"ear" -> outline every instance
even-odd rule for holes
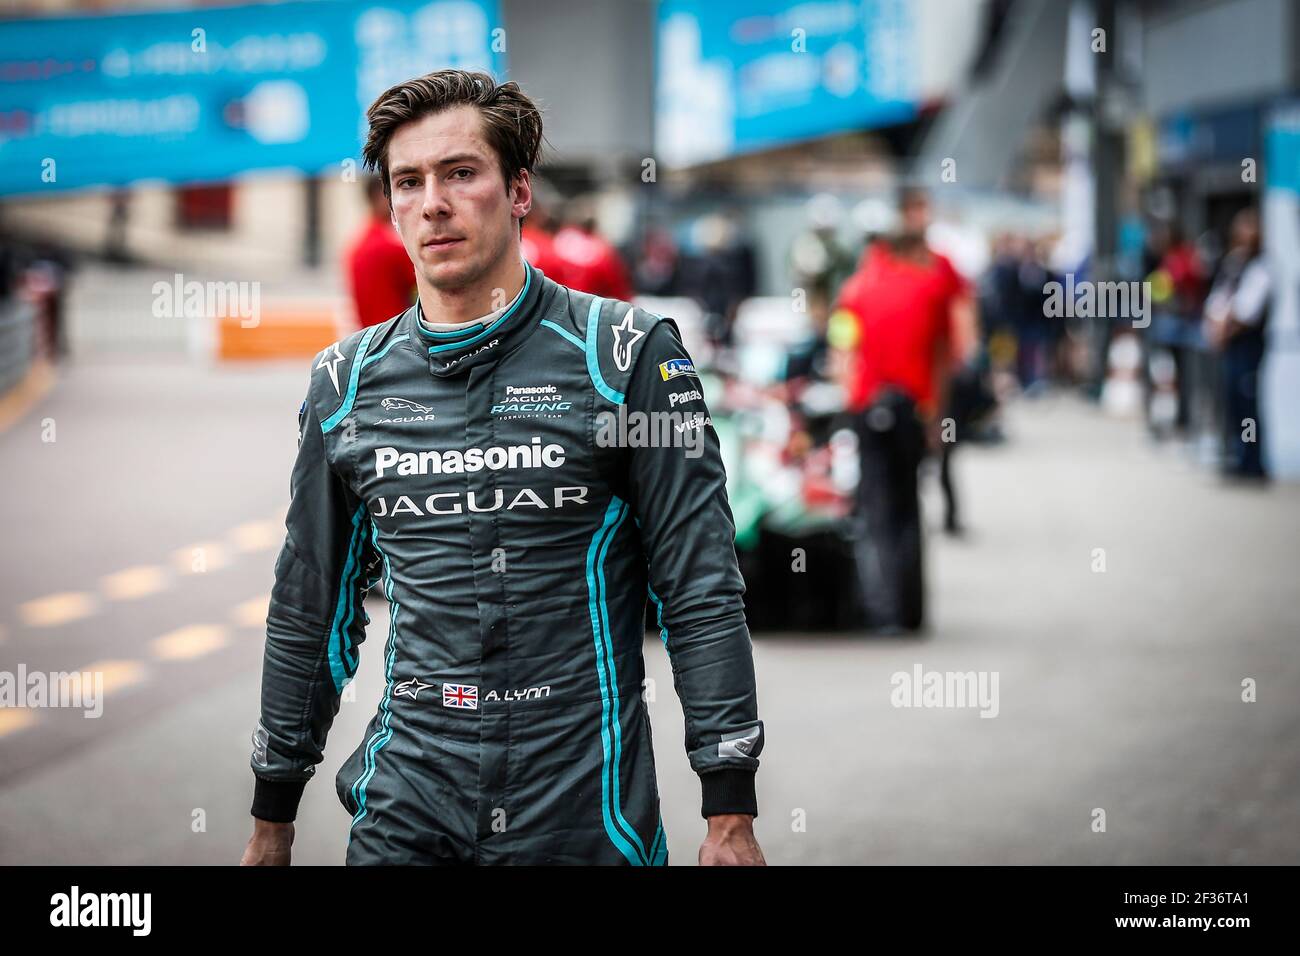
[[[521,169],[511,184],[510,194],[513,218],[521,219],[528,215],[532,208],[533,200],[530,175],[527,169]]]

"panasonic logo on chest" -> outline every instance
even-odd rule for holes
[[[375,449],[375,468],[377,477],[383,477],[390,468],[401,476],[476,472],[486,468],[490,470],[516,469],[557,468],[565,463],[564,447],[556,443],[542,445],[540,436],[533,436],[530,444],[479,448],[401,452],[392,446]]]

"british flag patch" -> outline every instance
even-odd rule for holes
[[[442,702],[445,707],[476,710],[478,706],[478,687],[471,685],[465,685],[445,683],[442,686]]]

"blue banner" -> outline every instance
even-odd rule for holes
[[[1284,190],[1300,194],[1300,100],[1278,104],[1269,114],[1266,137],[1265,168],[1268,188]]]
[[[661,0],[659,7],[655,150],[668,165],[687,166],[822,135],[901,122],[916,116],[918,47],[911,0],[744,0]]]
[[[496,0],[393,0],[387,3],[303,0],[289,2],[112,16],[38,18],[0,23],[0,195],[34,194],[147,180],[177,183],[223,180],[256,170],[288,168],[308,173],[340,170],[349,158],[358,164],[365,135],[364,112],[379,93],[395,83],[441,68],[481,69],[502,76],[504,43]]]
[[[1195,166],[1208,163],[1239,162],[1242,157],[1258,155],[1261,119],[1260,111],[1255,104],[1247,106],[1179,113],[1164,118],[1158,128],[1157,148],[1161,165],[1167,168]]]

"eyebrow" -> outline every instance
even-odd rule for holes
[[[431,165],[436,167],[468,162],[481,162],[483,157],[474,153],[460,153],[441,159]],[[419,167],[411,164],[404,164],[390,169],[390,176],[395,176],[420,171]]]

